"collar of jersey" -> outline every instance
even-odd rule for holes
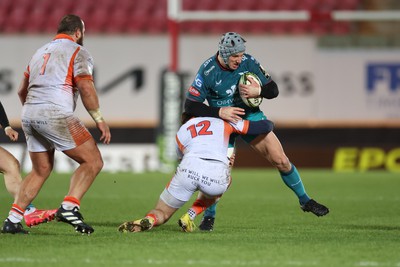
[[[72,41],[74,41],[72,37],[66,34],[57,34],[53,40],[62,39],[68,39]]]

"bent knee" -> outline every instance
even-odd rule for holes
[[[289,160],[286,156],[282,156],[282,157],[273,158],[272,160],[272,164],[280,171],[284,171],[285,172],[290,171],[291,168],[291,164]]]
[[[17,174],[21,173],[20,172],[20,165],[19,161],[15,158],[13,158],[8,161],[7,162],[4,167],[4,173]]]
[[[101,156],[97,158],[91,162],[89,163],[91,164],[94,171],[96,172],[100,172],[102,169],[104,165],[104,163],[102,158]]]

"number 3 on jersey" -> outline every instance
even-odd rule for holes
[[[43,56],[44,61],[41,68],[40,73],[40,75],[44,75],[45,73],[46,66],[50,57],[51,54],[49,53],[45,53]]]
[[[210,126],[210,121],[206,120],[200,122],[195,125],[194,124],[189,126],[189,127],[186,129],[190,131],[192,139],[198,136],[199,135],[212,135],[213,133],[212,131],[208,131],[208,130]]]

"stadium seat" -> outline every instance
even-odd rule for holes
[[[296,21],[298,22],[294,22],[288,23],[288,27],[287,31],[288,33],[298,35],[305,34],[309,33],[310,29],[309,26],[309,22],[305,21]]]
[[[41,33],[44,31],[43,27],[46,22],[47,24],[47,18],[48,10],[44,9],[41,5],[38,5],[33,8],[26,19],[26,20],[30,22],[25,25],[24,31],[28,33]]]
[[[275,10],[277,7],[278,3],[277,2],[279,1],[271,0],[259,0],[261,1],[257,1],[257,10]]]
[[[94,10],[89,14],[87,14],[87,19],[85,20],[87,25],[87,31],[91,33],[103,33],[106,26],[106,23],[110,23],[109,11],[108,9],[101,6],[98,7],[94,8]]]
[[[126,31],[126,26],[128,23],[128,15],[129,9],[118,6],[111,11],[108,16],[107,22],[105,24],[104,28],[105,32],[110,33],[122,33]]]
[[[52,33],[56,34],[58,25],[63,16],[67,15],[69,13],[66,13],[65,9],[56,7],[55,8],[50,11],[52,12],[48,12],[45,23],[42,26],[41,32]]]
[[[7,18],[3,27],[3,32],[10,33],[14,33],[23,32],[24,30],[25,22],[25,18],[27,15],[27,10],[22,5],[21,7],[17,7],[11,10],[11,12],[9,13]]]
[[[80,0],[79,4],[71,0],[39,0],[0,0],[0,31],[9,33],[16,32],[38,33],[47,32],[54,32],[57,24],[63,15],[74,13],[82,17],[91,33],[143,33],[158,34],[167,32],[167,0]],[[319,21],[300,22],[262,21],[244,21],[232,23],[219,21],[189,21],[181,24],[181,32],[198,34],[219,33],[234,29],[241,32],[247,32],[257,34],[269,33],[274,34],[323,34],[327,33],[341,35],[351,32],[351,22],[334,22],[323,19]],[[232,0],[182,0],[183,10],[231,10],[235,11],[246,10],[262,11],[287,10],[306,10],[328,13],[332,10],[353,10],[358,8],[363,0],[305,0],[301,1],[293,0],[244,0],[239,4]]]

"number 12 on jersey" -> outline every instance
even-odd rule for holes
[[[194,138],[198,136],[199,135],[212,135],[213,133],[213,132],[208,130],[210,126],[210,121],[206,120],[204,120],[194,125],[194,124],[189,126],[187,129],[191,133],[191,137]]]

